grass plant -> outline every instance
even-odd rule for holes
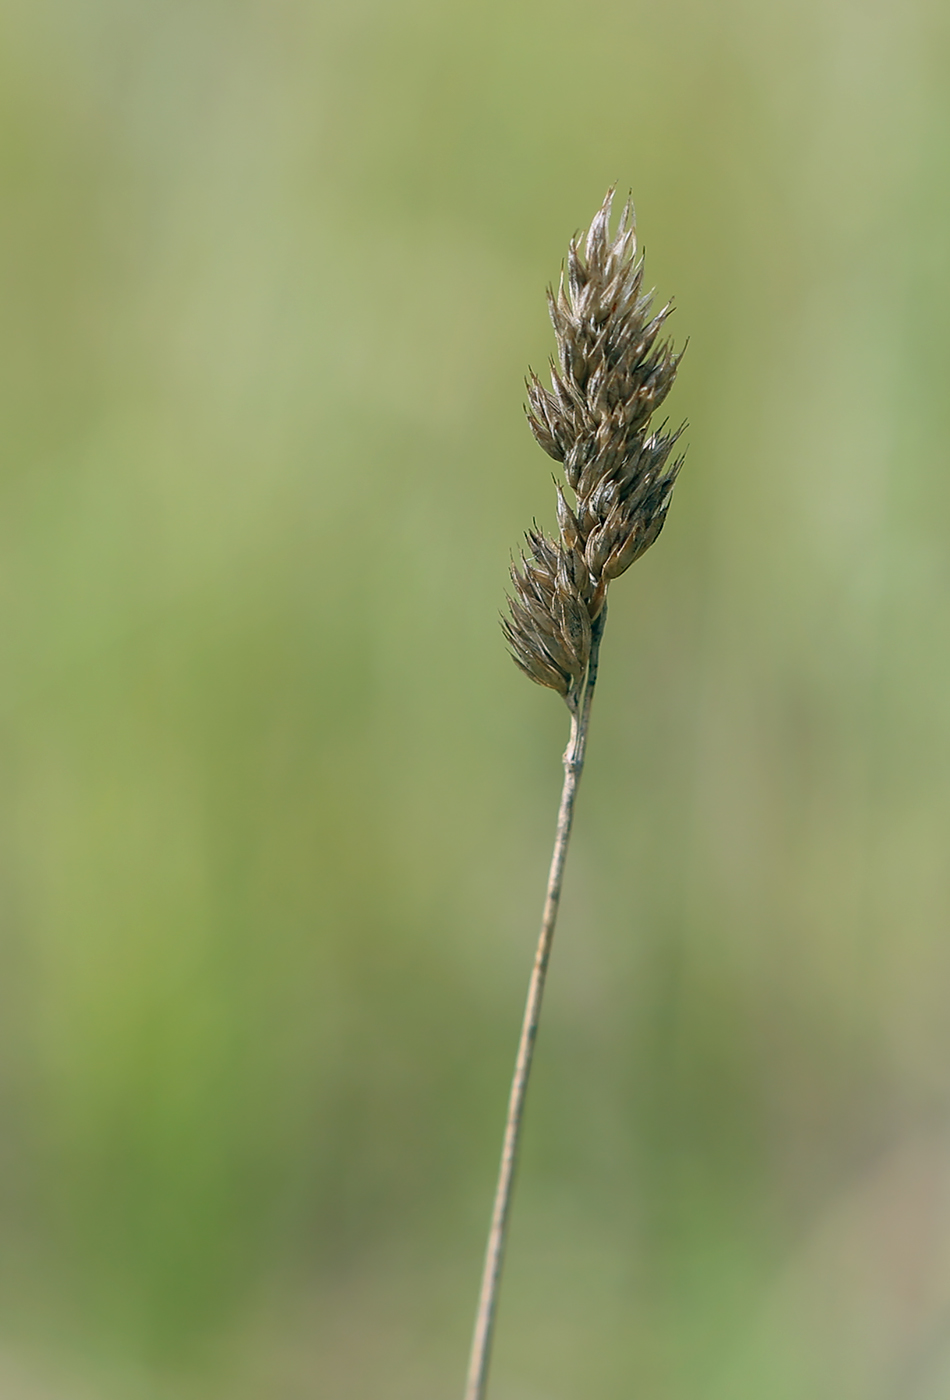
[[[560,898],[578,785],[583,768],[610,583],[626,571],[659,537],[683,457],[670,459],[682,429],[650,426],[673,384],[681,355],[660,335],[673,304],[653,311],[653,293],[643,289],[644,260],[638,254],[633,204],[628,198],[612,235],[610,217],[615,190],[611,188],[585,236],[572,238],[557,292],[549,288],[549,308],[557,345],[557,361],[552,361],[550,391],[532,371],[528,380],[528,420],[537,442],[561,465],[570,496],[556,483],[558,533],[551,539],[535,526],[526,535],[528,550],[510,572],[514,587],[503,629],[515,663],[535,682],[559,692],[570,712],[570,738],[563,758],[564,778],[544,906],[513,1076],[464,1400],[484,1400],[526,1096]]]

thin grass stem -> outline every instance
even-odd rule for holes
[[[483,1272],[464,1400],[485,1400],[494,1328],[526,1098],[548,966],[562,890],[563,874],[571,833],[576,794],[584,763],[591,708],[597,676],[600,642],[606,617],[605,606],[593,627],[586,679],[581,702],[572,709],[570,738],[563,760],[565,773],[539,937],[526,1002],[508,1106],[501,1159]]]

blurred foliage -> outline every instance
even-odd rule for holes
[[[6,437],[0,506],[2,1019],[0,1023],[0,1390],[6,1399],[439,1400],[460,1391],[508,1078],[552,833],[566,714],[510,666],[497,627],[509,552],[554,494],[521,415],[522,375],[551,352],[542,291],[612,180],[635,191],[652,283],[678,300],[675,334],[691,342],[670,411],[690,418],[690,454],[662,541],[616,589],[530,1113],[492,1400],[936,1400],[950,1383],[948,916],[950,912],[950,481],[946,469],[950,356],[950,13],[934,0],[669,0],[669,4],[402,0],[9,0],[0,10],[0,398]]]

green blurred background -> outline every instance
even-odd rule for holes
[[[950,10],[938,0],[479,0],[5,0],[0,9],[0,394],[5,441],[1,507],[0,1397],[4,1400],[443,1400],[460,1394],[513,1050],[541,902],[567,726],[561,704],[516,674],[498,633],[508,557],[531,519],[552,520],[550,466],[522,422],[522,375],[551,352],[543,289],[614,179],[636,196],[650,282],[676,299],[675,337],[691,339],[670,411],[690,420],[688,459],[661,542],[616,589],[537,1066],[496,1353],[492,1400],[928,1400],[950,1395],[950,480]]]

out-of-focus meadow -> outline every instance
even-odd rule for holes
[[[514,1043],[537,924],[566,734],[564,707],[514,671],[497,629],[509,555],[532,518],[552,519],[551,467],[522,422],[522,375],[551,352],[543,289],[612,180],[635,192],[650,282],[677,300],[674,335],[691,340],[670,411],[689,420],[690,453],[661,542],[616,588],[529,1118],[494,1368],[494,1400],[940,1400],[950,1389],[950,13],[938,0],[589,0],[350,0],[8,0],[0,12],[0,394],[5,445],[0,503],[2,1017],[0,1021],[0,1394],[4,1400],[437,1400],[460,1394]]]

